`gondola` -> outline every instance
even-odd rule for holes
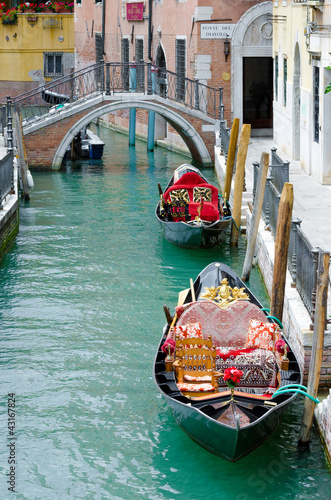
[[[157,205],[155,215],[160,224],[162,234],[169,242],[181,247],[190,248],[211,248],[216,246],[224,240],[228,228],[231,222],[231,214],[230,205],[220,196],[216,187],[210,184],[198,169],[188,164],[184,164],[176,169],[164,193],[159,184],[160,200]]]
[[[41,95],[42,99],[47,103],[53,105],[57,105],[66,103],[70,101],[70,96],[65,94],[61,94],[56,92],[44,89],[43,88]]]
[[[179,426],[197,443],[214,454],[234,462],[253,451],[272,435],[279,423],[281,414],[294,400],[297,394],[284,387],[302,383],[302,373],[294,352],[281,330],[277,319],[267,315],[261,304],[235,273],[227,266],[221,263],[212,263],[205,268],[184,294],[185,298],[177,308],[173,319],[167,310],[168,320],[163,332],[154,363],[154,379],[157,387],[170,407]],[[238,370],[242,375],[234,388],[226,378],[233,369]]]

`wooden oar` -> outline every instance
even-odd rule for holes
[[[195,302],[196,301],[194,288],[193,284],[193,280],[191,277],[190,281],[190,285],[191,293],[192,302]]]
[[[180,306],[184,304],[185,300],[190,289],[186,289],[179,292],[178,301],[177,307],[178,306]]]
[[[184,304],[186,298],[189,291],[189,289],[186,289],[179,292],[177,307],[183,305],[183,302]],[[174,318],[173,316],[170,326],[171,329],[174,326],[177,319],[177,313],[175,313]]]

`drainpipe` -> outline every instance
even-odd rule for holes
[[[152,50],[152,0],[149,0],[149,7],[148,26],[148,58],[151,62],[152,60],[152,54],[151,56]]]
[[[105,53],[104,49],[105,47],[105,23],[106,5],[106,0],[102,0],[102,54],[104,57]]]

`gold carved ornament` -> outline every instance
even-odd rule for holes
[[[225,309],[231,304],[237,301],[244,300],[250,300],[248,294],[244,292],[245,288],[241,288],[235,287],[233,288],[229,286],[227,278],[224,278],[221,282],[220,286],[216,287],[205,287],[205,292],[200,295],[199,298],[216,302],[220,308]]]

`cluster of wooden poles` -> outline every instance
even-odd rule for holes
[[[282,321],[284,303],[288,253],[294,197],[293,187],[292,183],[284,183],[279,205],[276,232],[272,290],[271,294],[270,315],[275,317]],[[239,120],[235,117],[231,130],[223,192],[225,198],[230,199],[231,184],[237,149],[237,155],[232,208],[232,216],[233,220],[230,243],[235,246],[238,242],[241,217],[242,195],[244,184],[245,166],[251,126],[243,123],[239,138],[238,151],[237,146],[239,127]],[[323,352],[324,334],[326,326],[327,299],[328,293],[330,256],[330,252],[320,252],[317,277],[316,304],[314,322],[314,328],[311,357],[308,379],[307,393],[316,398],[318,390]],[[263,152],[261,156],[260,166],[247,246],[242,276],[242,281],[248,281],[252,267],[262,209],[269,164],[269,153]],[[316,403],[307,397],[305,401],[302,421],[299,435],[298,448],[301,452],[308,448]]]

